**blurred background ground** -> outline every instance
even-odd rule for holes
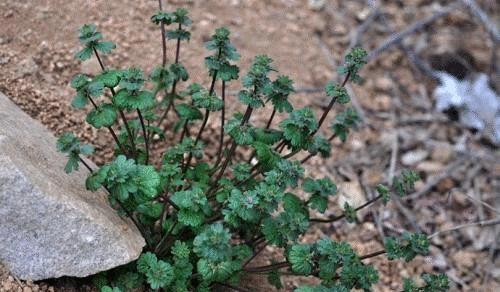
[[[202,45],[218,26],[228,26],[232,32],[232,40],[243,57],[239,63],[243,75],[256,54],[267,54],[273,58],[280,73],[291,76],[299,92],[291,99],[297,107],[311,104],[318,112],[329,102],[321,91],[325,83],[336,78],[334,65],[340,63],[347,48],[358,43],[368,50],[375,49],[393,34],[446,9],[450,11],[376,56],[362,72],[365,82],[351,87],[350,92],[363,119],[360,129],[351,135],[346,143],[335,142],[331,159],[311,159],[307,166],[308,173],[317,177],[330,176],[340,186],[346,199],[363,202],[377,183],[387,181],[404,168],[415,168],[423,178],[409,200],[396,200],[385,207],[378,205],[358,215],[362,224],[351,225],[344,222],[314,226],[303,240],[308,241],[323,236],[349,241],[362,254],[380,249],[382,236],[401,234],[402,230],[421,231],[429,234],[461,224],[497,218],[500,208],[500,158],[498,147],[479,133],[465,128],[448,116],[434,110],[435,99],[432,93],[438,83],[418,67],[424,63],[445,70],[449,62],[460,63],[468,76],[481,72],[488,74],[494,86],[499,84],[496,60],[498,50],[483,25],[464,8],[453,1],[410,0],[406,1],[356,1],[254,0],[168,1],[167,9],[187,7],[193,20],[191,41],[182,45],[181,60],[189,70],[193,82],[209,83],[203,61],[206,54]],[[161,62],[160,31],[148,20],[157,8],[157,1],[83,1],[51,0],[23,1],[8,0],[0,2],[0,91],[11,97],[16,104],[57,134],[70,130],[97,147],[96,163],[103,163],[111,154],[105,147],[111,142],[106,132],[97,131],[84,123],[84,114],[69,107],[73,94],[68,82],[77,72],[98,73],[96,60],[81,64],[72,58],[79,48],[76,29],[85,23],[95,22],[106,38],[116,42],[119,47],[104,61],[114,67],[139,66],[147,72]],[[377,258],[372,259],[382,276],[375,291],[400,291],[403,277],[415,277],[424,272],[444,272],[450,277],[453,291],[500,291],[499,225],[465,228],[433,237],[429,257],[419,257],[409,264]],[[43,283],[35,284],[18,281],[0,269],[0,291],[37,291],[74,289],[80,288]],[[496,0],[476,1],[498,28],[499,6]],[[205,135],[207,143],[216,142],[215,116],[210,121],[213,125]],[[291,291],[296,284],[311,281],[307,279],[286,278],[286,290]],[[264,123],[270,113],[261,110],[251,120],[255,123]],[[228,113],[236,111],[234,96],[229,96]],[[169,58],[173,57],[174,43],[168,42]],[[154,151],[159,156],[165,145],[159,143]],[[248,282],[248,288],[264,292],[267,288],[255,288]],[[334,199],[331,213],[339,210]],[[273,255],[275,251],[268,249],[265,253]],[[230,90],[237,89],[238,84],[233,84]],[[174,136],[167,130],[167,139]]]

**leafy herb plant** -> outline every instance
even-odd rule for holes
[[[341,84],[329,83],[324,90],[331,101],[318,118],[311,107],[295,108],[288,98],[294,91],[293,81],[287,76],[278,74],[272,59],[265,55],[257,55],[247,72],[242,73],[236,64],[240,56],[231,41],[229,30],[223,27],[216,30],[206,45],[209,55],[204,59],[210,81],[207,85],[188,83],[189,75],[180,59],[181,45],[190,39],[188,12],[184,9],[168,12],[163,11],[159,0],[160,8],[150,19],[161,30],[162,62],[148,74],[136,67],[116,69],[105,65],[103,55],[111,53],[116,44],[105,40],[95,25],[89,24],[80,27],[79,38],[83,47],[75,56],[81,62],[96,57],[103,71],[96,76],[78,75],[70,82],[76,93],[72,103],[75,108],[88,111],[86,121],[97,129],[106,128],[114,141],[114,159],[95,170],[81,157],[93,153],[94,147],[81,144],[73,134],[64,134],[59,138],[57,148],[69,156],[65,172],[78,169],[80,161],[90,171],[85,185],[90,191],[106,190],[111,205],[134,222],[147,242],[144,252],[136,262],[94,277],[95,284],[103,291],[126,291],[140,286],[163,291],[210,291],[224,285],[238,290],[239,281],[247,274],[263,274],[276,288],[282,288],[282,275],[314,276],[320,279],[321,285],[300,287],[295,291],[349,291],[354,288],[369,291],[379,278],[376,269],[364,261],[369,258],[386,254],[389,260],[403,259],[409,261],[428,252],[429,242],[424,234],[405,234],[400,238],[386,238],[384,249],[363,255],[358,255],[348,242],[325,238],[307,244],[299,240],[314,224],[329,223],[341,220],[356,222],[356,212],[379,201],[388,202],[393,194],[404,197],[412,188],[419,175],[411,171],[404,171],[389,185],[377,185],[378,196],[360,206],[345,204],[343,212],[331,217],[320,216],[329,209],[331,197],[337,194],[337,186],[328,178],[307,177],[303,165],[314,156],[329,157],[332,140],[346,141],[349,131],[357,125],[357,111],[347,106],[350,100],[345,87],[347,83],[361,81],[360,70],[365,63],[366,51],[357,47],[348,53],[338,73],[344,76]],[[445,276],[424,274],[422,287],[407,278],[404,283],[404,291],[445,291],[449,285]],[[240,80],[242,86],[237,96],[245,110],[227,117],[226,108],[227,86]],[[216,116],[220,128],[218,143],[208,145],[203,142],[209,116]],[[253,262],[266,246],[278,247],[282,254],[274,254],[267,265],[258,265]],[[272,109],[268,119],[262,123],[251,121],[252,114],[266,107]],[[330,130],[325,129],[329,113],[337,103],[343,110],[333,120]],[[170,63],[167,59],[167,41],[175,42],[175,59]],[[151,146],[170,144],[158,158]],[[177,137],[178,143],[162,143],[166,135]],[[242,158],[238,150],[248,148],[251,156]],[[165,121],[174,118],[175,123],[167,128]],[[278,113],[286,117],[277,122]],[[328,139],[321,135],[329,132]]]

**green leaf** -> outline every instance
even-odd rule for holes
[[[174,274],[173,271],[172,266],[168,263],[160,260],[151,264],[150,268],[146,274],[146,278],[148,283],[152,289],[156,289],[167,286],[170,284],[173,279]]]
[[[115,122],[117,118],[117,114],[115,109],[112,104],[102,104],[95,108],[87,115],[86,121],[93,126],[99,130],[102,126],[107,127],[112,126]]]
[[[73,99],[71,104],[74,108],[79,109],[83,109],[88,104],[88,100],[87,96],[84,95],[84,93],[79,91]]]
[[[279,126],[283,131],[284,137],[288,143],[292,146],[293,149],[307,149],[312,142],[311,135],[317,130],[318,124],[313,111],[308,107],[298,110],[292,111],[289,117],[281,122]]]
[[[112,50],[116,48],[116,46],[113,42],[107,41],[102,41],[104,42],[100,42],[96,43],[95,48],[97,50],[104,54],[110,53]]]
[[[239,99],[241,103],[251,106],[253,108],[259,108],[265,105],[264,104],[264,103],[258,94],[245,90],[243,90],[239,92]]]
[[[147,110],[153,107],[155,104],[154,96],[152,92],[148,91],[137,91],[131,92],[121,88],[113,98],[113,103],[120,108],[131,110],[139,109],[140,110]]]
[[[95,24],[84,24],[83,26],[79,28],[79,39],[82,44],[88,47],[93,47],[93,46],[98,40],[102,39],[102,35],[98,30],[97,32],[97,28]]]
[[[187,244],[184,242],[177,240],[176,240],[171,250],[172,256],[173,254],[176,260],[176,261],[183,260],[188,260],[190,255],[191,251]]]
[[[93,81],[87,85],[87,92],[89,96],[93,97],[97,97],[101,96],[104,92],[104,85],[102,82],[98,81]]]
[[[147,253],[143,253],[139,258],[137,262],[137,270],[141,273],[146,274],[150,269],[151,265],[152,265],[158,261],[156,255],[150,252],[145,252]]]
[[[186,40],[190,40],[191,36],[190,32],[186,30],[182,29],[174,29],[176,30],[171,30],[166,32],[166,35],[167,39],[171,40],[174,39]]]
[[[350,205],[348,202],[345,202],[344,207],[344,212],[346,220],[350,223],[354,223],[356,220],[356,209],[351,206]]]
[[[409,170],[403,170],[401,174],[402,175],[396,176],[394,177],[392,186],[398,195],[402,197],[406,195],[407,195],[407,193],[413,190],[416,181],[420,180],[420,177],[417,172]]]
[[[94,81],[99,81],[103,83],[105,87],[112,88],[116,87],[119,83],[121,76],[122,72],[118,70],[108,70],[98,75],[94,78]]]
[[[160,218],[161,215],[163,211],[163,207],[164,205],[157,202],[146,202],[142,204],[140,204],[137,208],[137,212],[151,218],[156,219]]]
[[[273,105],[278,112],[293,112],[293,107],[288,100],[289,95],[295,91],[293,85],[293,81],[287,76],[280,75],[276,80],[272,82],[271,92],[268,95],[268,100],[270,100]]]
[[[68,156],[68,160],[66,164],[64,169],[67,174],[68,172],[68,174],[79,169],[79,159],[78,155],[71,154]]]
[[[415,282],[410,279],[406,278],[404,279],[403,290],[405,292],[444,292],[449,290],[449,282],[448,277],[444,274],[438,274],[436,275],[424,273],[421,276],[425,283],[424,285],[419,287]]]
[[[273,270],[267,274],[267,281],[277,289],[282,289],[283,287],[281,280],[280,275],[277,270]]]
[[[122,77],[119,83],[120,87],[127,90],[128,91],[138,91],[144,84],[145,79],[143,71],[141,69],[132,67],[122,72]]]
[[[337,137],[341,138],[341,141],[345,142],[350,129],[355,127],[359,121],[359,117],[357,111],[352,108],[347,108],[345,111],[337,115],[335,120],[332,125],[332,128]]]
[[[404,233],[402,239],[397,238],[389,237],[384,240],[384,245],[387,253],[388,259],[392,260],[402,258],[407,262],[411,261],[415,256],[419,255],[427,255],[429,248],[429,242],[425,234],[411,233]]]
[[[383,199],[384,204],[387,204],[388,203],[390,199],[390,195],[388,187],[382,184],[379,184],[376,188],[377,193],[382,196],[382,201]]]
[[[206,227],[201,233],[200,233],[194,238],[193,245],[193,251],[199,256],[203,258],[207,259],[211,261],[224,261],[228,260],[231,255],[230,235],[229,230],[225,229],[222,224],[216,223]]]
[[[91,48],[85,47],[87,48],[84,48],[78,52],[76,53],[75,58],[80,61],[85,61],[91,58],[92,57],[93,51]]]
[[[83,74],[77,74],[72,80],[70,84],[72,88],[76,89],[77,91],[83,89],[90,83],[90,79],[87,75]]]
[[[116,287],[105,286],[100,289],[101,292],[122,292],[122,290],[117,287]]]
[[[345,104],[349,102],[350,98],[348,94],[346,89],[340,85],[331,82],[326,85],[325,89],[326,93],[329,97],[336,98],[337,102],[341,104]]]
[[[356,47],[351,49],[351,51],[346,55],[344,65],[338,68],[338,72],[341,74],[349,74],[349,79],[354,82],[358,82],[362,79],[358,74],[359,70],[368,62],[366,62],[367,52],[360,47]]]
[[[224,105],[223,101],[221,99],[214,95],[210,95],[208,91],[206,90],[200,90],[192,95],[193,101],[194,106],[201,108],[207,109],[210,111],[217,111],[221,110]]]
[[[175,107],[181,119],[188,121],[195,120],[199,120],[203,118],[203,114],[196,108],[193,106],[186,104],[177,104]]]
[[[75,170],[78,170],[79,166],[80,159],[79,154],[88,155],[93,153],[94,149],[91,145],[85,144],[82,145],[78,139],[71,133],[65,133],[59,137],[56,144],[58,151],[62,152],[67,154],[68,160],[65,166],[65,172],[70,173]]]
[[[293,245],[288,253],[288,257],[287,258],[291,265],[292,270],[297,273],[305,275],[308,275],[312,273],[313,263],[311,248],[311,246],[309,245],[295,244],[297,245]]]
[[[134,182],[137,186],[138,190],[151,199],[155,198],[158,194],[158,187],[160,183],[160,177],[158,173],[153,166],[138,165],[136,168],[136,173],[134,178]]]
[[[172,23],[173,19],[173,15],[170,13],[162,11],[158,11],[151,17],[151,21],[156,24],[158,25],[158,24],[162,23],[166,25],[170,25]]]

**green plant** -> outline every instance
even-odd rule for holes
[[[363,260],[387,253],[390,260],[404,258],[407,262],[417,255],[427,253],[429,244],[426,236],[421,234],[406,234],[401,238],[386,238],[385,249],[366,255],[358,255],[347,242],[339,242],[326,238],[306,244],[299,240],[314,224],[343,220],[356,222],[356,212],[381,200],[387,203],[392,192],[404,197],[419,177],[412,171],[403,171],[391,185],[377,185],[378,196],[360,206],[344,205],[344,211],[333,217],[321,218],[313,215],[327,211],[330,197],[336,195],[337,187],[330,179],[306,177],[303,165],[313,156],[329,157],[330,142],[336,138],[345,141],[350,130],[356,126],[359,117],[354,109],[346,107],[333,121],[329,138],[319,135],[334,104],[348,104],[350,99],[344,86],[350,81],[359,82],[359,70],[365,63],[366,52],[357,47],[347,54],[344,65],[338,71],[345,76],[341,84],[329,83],[324,90],[331,101],[318,120],[312,108],[295,109],[288,97],[294,92],[293,81],[282,74],[273,80],[276,70],[271,57],[258,55],[243,78],[238,98],[245,107],[244,113],[235,113],[229,120],[225,118],[226,90],[228,83],[239,79],[239,68],[234,63],[240,57],[230,40],[227,28],[218,28],[205,46],[212,54],[204,59],[211,82],[207,88],[197,83],[186,85],[190,75],[180,61],[181,42],[190,39],[190,33],[186,29],[191,23],[186,10],[178,9],[174,12],[165,12],[160,9],[150,20],[160,26],[163,52],[161,66],[154,68],[148,78],[140,68],[114,69],[106,67],[100,54],[110,53],[116,46],[105,40],[95,25],[84,25],[80,30],[80,40],[84,48],[75,55],[77,59],[84,61],[94,56],[99,62],[103,72],[95,76],[77,75],[70,84],[77,92],[72,104],[77,110],[92,105],[85,121],[97,129],[107,128],[115,142],[114,159],[95,170],[79,156],[91,154],[93,149],[80,143],[73,134],[65,134],[59,138],[57,148],[69,156],[66,173],[77,169],[79,160],[91,171],[86,181],[86,188],[94,192],[103,187],[107,192],[110,203],[135,223],[147,242],[144,252],[136,262],[95,277],[94,282],[101,291],[125,291],[142,285],[167,291],[208,291],[219,285],[235,287],[244,274],[266,274],[270,283],[280,288],[282,274],[319,277],[321,286],[297,288],[297,291],[349,291],[353,288],[369,291],[378,280],[377,270]],[[203,136],[209,116],[221,111],[219,140],[214,157],[207,157]],[[405,280],[405,291],[436,291],[432,287],[446,287],[445,278],[425,275],[426,286],[418,288],[411,280]],[[256,266],[253,262],[268,244],[282,248],[283,255],[273,255],[270,265]],[[153,144],[165,145],[165,135],[177,135],[179,142],[167,148],[159,158],[151,149]],[[252,113],[271,106],[272,114],[263,126],[250,121]],[[166,39],[176,40],[175,61],[168,65]],[[248,148],[253,153],[246,159],[236,159],[237,148]],[[172,128],[164,128],[169,115],[177,118]],[[276,113],[286,114],[286,118],[275,123]],[[296,194],[300,186],[307,195],[301,197]],[[302,160],[293,159],[301,153],[306,153]],[[177,25],[172,31],[165,29],[170,25]],[[220,83],[220,96],[215,90]]]

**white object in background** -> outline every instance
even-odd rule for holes
[[[493,89],[489,86],[487,75],[481,73],[476,75],[474,79],[470,80],[469,79],[459,80],[452,75],[444,72],[438,72],[437,75],[441,83],[434,91],[434,95],[437,99],[436,104],[436,108],[439,112],[453,107],[458,110],[460,117],[460,122],[468,127],[476,129],[484,133],[494,144],[500,144],[500,98]]]

